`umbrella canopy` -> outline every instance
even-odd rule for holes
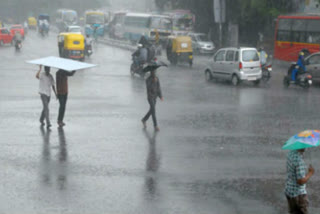
[[[148,72],[153,71],[159,68],[160,67],[164,66],[167,67],[167,63],[166,65],[165,63],[160,61],[161,62],[155,62],[151,63],[146,67],[143,69],[143,72],[147,73]]]
[[[26,62],[32,64],[33,64],[46,66],[64,70],[69,71],[79,70],[89,68],[95,67],[97,65],[80,62],[73,60],[63,58],[52,56],[48,57],[47,57],[29,61]]]
[[[306,130],[290,138],[285,144],[282,148],[284,150],[296,150],[308,148],[312,147],[316,147],[320,145],[320,131],[318,130]]]

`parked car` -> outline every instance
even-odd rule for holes
[[[21,35],[24,40],[25,34],[24,27],[21,25],[12,25],[10,29],[11,34],[14,36],[16,32],[20,32]]]
[[[0,46],[3,46],[5,44],[12,44],[13,36],[7,28],[0,28]]]
[[[261,68],[260,59],[256,48],[249,48],[242,47],[238,48],[225,48],[219,49],[213,57],[208,65],[205,70],[205,76],[207,81],[214,79],[230,80],[233,85],[237,85],[242,81],[250,81],[257,85],[259,84],[262,77],[262,72]]]
[[[213,42],[209,40],[206,34],[200,33],[189,33],[188,35],[191,37],[192,41],[193,50],[197,53],[206,54],[213,54],[215,49],[215,46]]]
[[[68,26],[67,28],[67,32],[79,34],[83,34],[81,32],[81,27],[79,26],[74,26],[76,25],[72,26]]]
[[[320,52],[319,52],[312,54],[305,58],[306,71],[310,73],[314,82],[320,82]]]

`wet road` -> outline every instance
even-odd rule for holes
[[[69,81],[69,96],[65,121],[67,125],[64,129],[58,129],[55,123],[58,110],[58,102],[52,98],[50,105],[51,120],[54,125],[50,131],[40,128],[38,120],[41,108],[41,102],[38,93],[38,81],[35,77],[38,67],[24,63],[28,60],[57,54],[56,35],[52,34],[50,38],[42,39],[31,32],[24,43],[21,53],[15,53],[13,47],[0,47],[0,99],[0,140],[0,159],[1,163],[0,178],[0,213],[161,213],[268,214],[285,213],[287,206],[283,192],[285,177],[286,152],[281,150],[282,143],[290,136],[302,130],[319,128],[320,87],[313,87],[308,91],[298,88],[284,89],[281,84],[281,67],[274,67],[276,73],[270,83],[256,87],[246,83],[236,88],[225,82],[206,83],[202,72],[203,64],[198,62],[192,70],[186,65],[161,69],[158,73],[161,81],[164,98],[164,102],[158,102],[157,109],[158,118],[161,131],[155,135],[149,120],[147,132],[142,130],[141,119],[148,109],[144,81],[138,78],[131,78],[128,71],[130,64],[130,52],[100,45],[89,62],[99,64],[99,67],[85,71],[78,71]],[[320,213],[319,182],[320,161],[318,149],[314,149],[306,154],[306,161],[313,164],[316,170],[316,174],[307,186],[311,201],[311,213]]]

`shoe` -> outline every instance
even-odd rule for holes
[[[61,122],[58,122],[58,126],[61,127],[65,126],[65,123]]]
[[[155,129],[156,132],[159,132],[160,130],[158,126],[156,126]]]
[[[143,126],[144,129],[148,128],[147,127],[146,123],[143,119],[141,122],[142,122]]]
[[[42,121],[40,121],[41,126],[44,126],[46,124]]]
[[[47,124],[47,129],[48,129],[52,126],[49,122],[49,124]]]

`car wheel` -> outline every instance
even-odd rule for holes
[[[240,82],[238,77],[235,73],[232,77],[231,81],[232,83],[232,85],[237,86],[239,83]]]
[[[253,82],[255,86],[258,86],[260,84],[260,80],[257,80]]]
[[[290,81],[288,77],[286,75],[283,80],[284,87],[288,88],[290,84]]]
[[[205,73],[205,78],[207,82],[210,82],[212,79],[212,75],[210,71],[208,70],[206,70]]]

